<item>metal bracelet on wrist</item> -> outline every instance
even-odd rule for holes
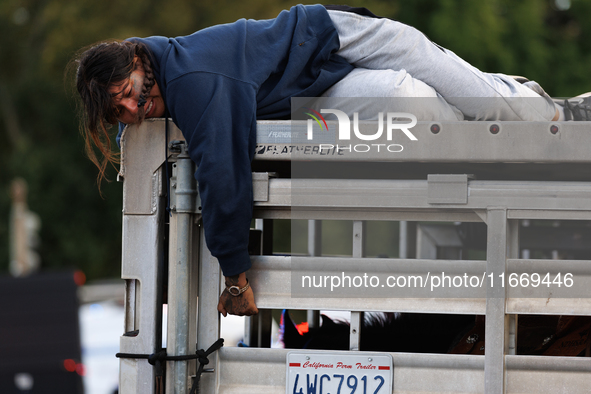
[[[245,286],[241,288],[237,286],[228,286],[226,283],[226,290],[233,296],[238,296],[245,292],[250,286],[250,285],[247,278],[246,280],[247,282]]]

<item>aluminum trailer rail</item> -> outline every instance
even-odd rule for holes
[[[519,219],[591,220],[591,175],[587,169],[591,162],[589,125],[582,123],[478,122],[420,123],[412,129],[419,141],[392,156],[381,152],[334,151],[330,158],[309,144],[301,136],[305,126],[283,121],[258,122],[258,141],[254,176],[255,216],[263,226],[263,239],[269,239],[272,219],[353,220],[353,256],[348,259],[350,264],[378,264],[378,259],[364,258],[365,220],[483,222],[487,224],[487,261],[461,261],[470,269],[495,275],[505,274],[521,264],[535,263],[519,257]],[[216,260],[207,250],[199,222],[198,202],[181,204],[195,186],[182,184],[180,171],[182,155],[172,152],[171,205],[170,233],[165,246],[165,137],[163,120],[149,120],[125,130],[122,139],[123,217],[123,248],[122,277],[126,282],[125,334],[121,338],[121,353],[152,354],[161,344],[162,286],[167,275],[163,270],[165,252],[169,250],[168,297],[168,355],[194,353],[197,347],[205,349],[219,338],[220,322],[216,307],[221,289],[221,274]],[[292,257],[254,256],[249,276],[261,314],[250,319],[246,342],[261,343],[261,334],[270,323],[269,309],[279,308],[351,310],[351,351],[358,350],[363,311],[428,312],[486,314],[486,356],[393,353],[393,393],[588,393],[591,382],[591,358],[515,356],[515,316],[521,314],[591,315],[591,300],[584,295],[578,298],[539,297],[530,299],[487,284],[483,298],[471,298],[464,293],[454,298],[291,298]],[[212,372],[202,374],[201,393],[286,393],[286,349],[252,348],[223,348],[210,356]],[[123,394],[156,393],[155,368],[144,359],[121,359],[119,391]],[[167,363],[166,393],[189,392],[196,363]],[[315,172],[330,174],[335,161],[347,171],[361,165],[363,170],[385,168],[393,175],[372,179],[304,177]],[[588,284],[591,273],[591,261],[534,260],[546,268],[573,272],[576,283]],[[339,259],[316,255],[315,221],[310,221],[310,261],[321,274],[336,271]],[[385,259],[394,267],[392,273],[427,270],[432,264],[454,264],[451,260]],[[287,168],[301,160],[303,178],[294,179],[268,176],[277,168]],[[182,140],[182,133],[171,124],[169,141]],[[185,261],[184,271],[176,272],[173,262]],[[181,221],[187,226],[182,237],[175,231]],[[472,179],[468,173],[486,174],[485,179]],[[179,250],[178,245],[183,243],[189,250]],[[184,307],[183,316],[174,313]]]

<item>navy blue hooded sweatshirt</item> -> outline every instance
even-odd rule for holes
[[[208,248],[219,261],[224,275],[231,276],[248,270],[251,265],[247,250],[252,210],[252,184],[250,164],[255,152],[256,119],[289,118],[291,97],[316,97],[347,74],[354,68],[335,53],[339,47],[338,35],[325,8],[321,5],[305,6],[299,5],[281,13],[276,19],[256,21],[243,19],[231,24],[219,25],[204,29],[188,36],[173,38],[160,37],[134,38],[129,40],[143,42],[152,52],[152,65],[169,114],[186,139],[191,158],[197,165],[196,177],[201,198],[204,227]]]

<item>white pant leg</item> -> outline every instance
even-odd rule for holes
[[[386,69],[399,70],[404,69],[414,77],[432,87],[451,104],[459,109],[468,118],[476,120],[551,120],[555,114],[555,106],[549,98],[544,98],[505,75],[484,73],[467,63],[452,52],[437,46],[415,28],[392,20],[367,17],[349,12],[329,10],[329,14],[339,35],[340,47],[338,54],[355,66],[370,69]]]
[[[335,98],[334,108],[338,108],[351,116],[356,111],[361,119],[374,119],[378,112],[401,112],[412,113],[420,120],[454,121],[463,120],[463,114],[444,100],[434,89],[423,82],[414,78],[404,70],[374,70],[359,68],[354,68],[347,76],[323,93],[321,97]],[[322,101],[325,105],[329,105],[326,101]]]

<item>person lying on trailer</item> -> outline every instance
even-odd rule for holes
[[[290,97],[442,97],[448,108],[437,114],[439,120],[591,120],[590,98],[578,98],[556,103],[534,82],[521,83],[509,76],[482,72],[449,51],[433,43],[413,27],[389,19],[377,17],[365,9],[342,6],[298,5],[270,20],[240,20],[235,23],[213,26],[182,37],[170,38],[158,36],[99,43],[82,52],[77,59],[76,85],[82,102],[82,128],[89,156],[99,169],[99,180],[103,178],[107,163],[117,163],[109,141],[108,126],[118,124],[137,124],[147,118],[170,117],[183,133],[192,159],[198,167],[195,175],[199,185],[207,246],[220,263],[227,287],[220,296],[218,310],[223,314],[252,315],[258,312],[246,275],[251,265],[247,250],[253,203],[250,165],[255,152],[256,120],[261,119],[284,119],[290,117]],[[472,97],[513,98],[533,97],[538,100],[493,100],[495,105],[479,105],[477,100],[455,99]],[[94,143],[103,156],[100,160],[93,152]]]

